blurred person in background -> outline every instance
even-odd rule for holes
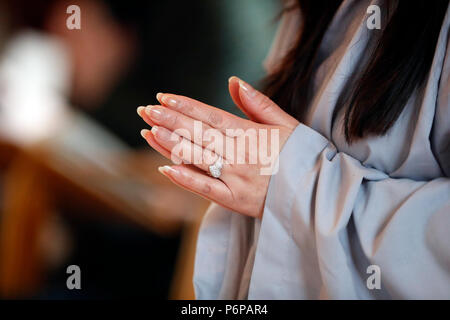
[[[67,20],[74,12],[66,12],[71,2],[62,0],[50,0],[26,1],[1,1],[2,17],[6,23],[2,24],[3,44],[0,56],[0,137],[3,141],[25,148],[45,142],[57,148],[63,147],[72,152],[81,152],[99,162],[94,151],[111,148],[127,152],[126,146],[120,139],[84,114],[101,106],[134,59],[137,47],[135,20],[139,16],[140,6],[129,1],[84,0],[76,2],[81,10],[81,29],[68,29]],[[69,298],[110,297],[142,295],[145,287],[154,286],[147,296],[167,297],[178,241],[176,236],[165,239],[146,230],[130,225],[83,219],[70,207],[59,208],[65,215],[53,215],[43,230],[42,242],[44,259],[50,268],[46,283],[34,296],[42,298]],[[71,263],[81,265],[84,271],[83,292],[67,291],[65,267]],[[142,274],[150,272],[148,279],[141,280]],[[152,255],[159,256],[160,263],[156,263]],[[84,211],[84,216],[95,215]],[[115,278],[114,283],[109,283],[110,278]]]
[[[103,1],[80,1],[76,3],[83,8],[81,15],[81,30],[69,29],[66,23],[70,15],[66,10],[72,2],[59,0],[18,1],[4,1],[3,8],[9,13],[7,28],[8,37],[0,59],[0,133],[3,138],[19,144],[26,144],[36,142],[53,135],[64,128],[68,119],[71,105],[99,105],[127,67],[132,57],[135,46],[133,33],[114,17]]]
[[[0,49],[0,138],[24,147],[32,146],[43,141],[79,151],[101,165],[104,159],[97,157],[97,151],[111,147],[123,151],[129,151],[128,146],[139,147],[145,143],[135,134],[142,125],[135,116],[134,105],[153,98],[153,92],[162,88],[178,91],[191,96],[201,96],[216,104],[229,105],[228,110],[236,111],[228,96],[218,89],[226,78],[237,66],[245,77],[256,80],[263,74],[259,59],[265,54],[274,31],[269,21],[279,4],[272,0],[232,0],[212,2],[198,1],[81,1],[74,3],[62,0],[16,1],[2,0],[1,5],[2,32],[3,45]],[[167,298],[179,242],[179,235],[163,237],[135,226],[76,218],[80,212],[71,215],[63,215],[63,224],[58,222],[45,243],[60,253],[72,245],[71,255],[62,262],[60,257],[57,271],[50,273],[46,285],[36,296],[43,298],[118,297],[141,296]],[[66,277],[65,268],[70,263],[81,264],[83,272],[83,291],[70,293],[65,286]],[[66,22],[72,13],[67,13],[67,7],[75,3],[81,10],[81,29],[67,29]],[[73,239],[68,241],[64,231],[68,228]],[[74,210],[70,206],[61,209],[67,214]],[[240,27],[246,23],[246,31]],[[88,217],[92,212],[83,212]]]

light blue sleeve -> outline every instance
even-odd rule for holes
[[[272,176],[266,201],[250,289],[253,298],[369,298],[363,277],[368,265],[376,265],[381,269],[383,286],[387,290],[379,292],[382,297],[421,298],[450,298],[450,181],[447,177],[426,181],[415,181],[407,179],[393,179],[383,172],[363,166],[358,160],[338,151],[328,140],[307,126],[300,124],[286,143],[280,155],[279,172]],[[270,276],[271,282],[264,282]]]

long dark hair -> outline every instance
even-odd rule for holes
[[[441,26],[450,0],[439,0],[429,1],[425,0],[401,1],[388,0],[385,7],[394,10],[384,28],[372,31],[379,33],[371,55],[353,78],[336,106],[334,116],[345,104],[344,131],[348,143],[370,135],[384,135],[395,122],[405,107],[407,101],[415,89],[423,83],[430,69]],[[302,122],[305,118],[309,100],[311,96],[311,82],[314,72],[314,66],[323,36],[342,1],[330,0],[298,0],[295,5],[299,7],[302,22],[295,45],[286,55],[277,70],[265,79],[265,93],[284,110]]]

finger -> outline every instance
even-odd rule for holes
[[[159,171],[176,184],[187,190],[195,193],[207,199],[218,203],[229,208],[229,204],[233,203],[233,197],[229,188],[220,180],[208,176],[191,168],[180,165],[176,165],[174,166],[164,166],[159,168]]]
[[[137,112],[138,114],[148,125],[153,126],[154,124],[154,123],[150,118],[145,112],[146,107],[142,106],[140,106],[137,108]]]
[[[225,156],[224,147],[228,142],[228,146],[233,143],[233,139],[222,134],[220,130],[213,128],[199,120],[195,120],[185,115],[178,112],[162,106],[149,106],[145,108],[145,113],[155,125],[161,126],[170,130],[200,146],[209,149],[222,156]]]
[[[159,144],[155,139],[153,135],[150,131],[150,130],[145,129],[141,129],[141,134],[144,138],[149,144],[150,146],[166,158],[170,160],[171,160],[171,153],[160,145]],[[176,162],[180,163],[183,161],[179,158]],[[185,165],[189,167],[195,168],[194,166],[190,165]]]
[[[229,92],[231,97],[233,101],[240,110],[251,120],[255,120],[245,109],[241,101],[239,93],[240,86],[239,85],[239,79],[234,76],[229,78],[228,83],[229,81]]]
[[[275,125],[280,125],[292,128],[296,127],[298,125],[298,121],[284,111],[282,109],[266,96],[245,82],[237,78],[239,83],[239,95],[242,106],[251,118],[261,123]]]
[[[250,126],[249,121],[236,116],[223,110],[211,106],[190,98],[179,95],[158,93],[157,98],[161,104],[181,113],[194,119],[202,121],[210,126],[219,130],[224,134],[227,134],[226,130],[229,129],[245,129],[244,130]]]
[[[165,128],[158,126],[153,126],[151,131],[157,143],[167,150],[169,150],[171,155],[171,160],[177,164],[180,164],[179,159],[186,163],[194,165],[204,171],[209,172],[209,166],[215,163],[220,157],[212,151],[201,147]],[[223,163],[222,172],[225,174],[227,165]]]
[[[158,152],[165,157],[170,160],[171,159],[171,155],[170,151],[166,149],[158,143],[152,133],[147,129],[142,129],[141,131],[141,135],[147,142],[150,146]]]

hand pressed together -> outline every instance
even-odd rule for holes
[[[271,174],[277,169],[278,155],[283,145],[299,122],[285,112],[267,97],[240,79],[233,77],[229,81],[229,91],[234,102],[250,119],[244,119],[193,99],[178,95],[162,93],[158,93],[157,98],[161,105],[138,107],[138,113],[153,129],[141,132],[146,141],[157,151],[176,164],[162,167],[158,169],[174,183],[186,189],[234,211],[252,217],[261,218]],[[210,166],[218,163],[222,164],[219,178],[214,178],[210,173]]]

